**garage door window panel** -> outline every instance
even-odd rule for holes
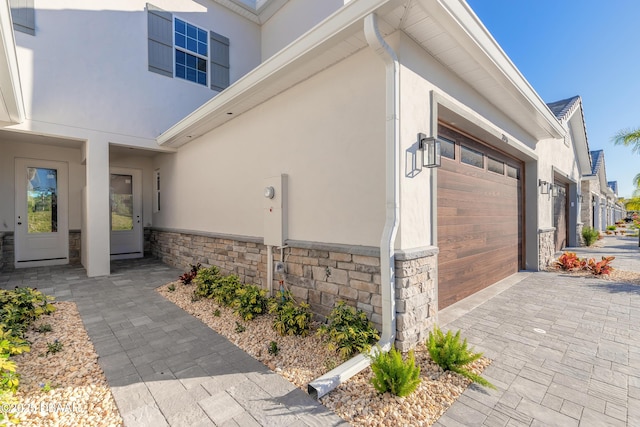
[[[482,153],[468,147],[461,145],[461,162],[465,164],[480,168],[480,169],[484,169],[484,157]]]
[[[520,169],[516,167],[509,165],[507,165],[507,176],[511,178],[518,179],[520,179]]]
[[[439,136],[440,141],[441,157],[455,160],[455,142],[446,138],[440,137]]]
[[[504,175],[505,166],[503,162],[495,159],[491,157],[488,157],[487,160],[488,167],[488,171],[492,172],[497,174]]]

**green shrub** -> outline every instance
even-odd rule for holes
[[[482,353],[474,353],[472,349],[468,349],[466,337],[461,343],[460,336],[460,329],[454,336],[450,330],[445,336],[442,331],[436,326],[433,332],[429,332],[429,338],[427,344],[428,350],[433,361],[439,365],[442,369],[455,372],[481,385],[496,389],[493,385],[481,376],[474,373],[465,368],[466,365],[475,361],[482,357]]]
[[[51,343],[47,343],[47,350],[46,355],[58,353],[58,352],[62,351],[63,347],[63,343],[56,339]]]
[[[312,315],[309,309],[309,305],[305,303],[296,304],[289,292],[283,292],[281,298],[274,298],[269,301],[269,312],[276,315],[273,322],[273,327],[281,336],[290,335],[306,336],[309,331]]]
[[[387,352],[383,352],[379,348],[376,355],[372,357],[371,369],[374,375],[371,382],[376,390],[380,393],[390,392],[392,394],[401,397],[407,396],[413,392],[421,382],[420,375],[420,367],[415,365],[415,359],[413,350],[410,351],[406,361],[404,361],[401,353],[394,348]]]
[[[599,236],[599,232],[593,228],[588,226],[587,226],[582,229],[582,236],[585,242],[586,246],[590,246],[597,241]]]
[[[606,227],[607,230],[614,231],[616,230],[616,226],[614,225],[610,225]]]
[[[206,298],[212,298],[214,291],[219,285],[219,283],[222,278],[218,268],[214,266],[207,268],[200,268],[192,281],[196,286],[194,292],[195,295]]]
[[[47,323],[48,324],[42,324],[35,328],[36,331],[40,333],[45,333],[50,332],[52,331],[52,327],[51,325]]]
[[[276,356],[278,355],[280,350],[278,346],[276,341],[271,341],[269,345],[268,352],[270,354],[274,356]]]
[[[337,350],[342,358],[346,359],[355,354],[361,352],[368,351],[371,347],[379,338],[379,334],[368,319],[365,313],[352,307],[347,305],[344,301],[339,301],[329,315],[327,320],[327,324],[321,326],[318,331],[318,335],[327,335],[327,346],[330,351]]]
[[[235,291],[235,297],[233,300],[231,305],[234,309],[234,313],[242,317],[246,321],[251,320],[257,316],[265,313],[267,304],[266,290],[254,285],[244,285],[239,287]]]
[[[246,331],[246,327],[237,321],[235,323],[235,332],[238,333],[242,333]]]
[[[240,289],[243,286],[238,277],[234,275],[223,276],[218,282],[217,286],[213,288],[210,298],[213,298],[215,302],[221,305],[231,307],[236,297],[236,290]]]
[[[52,313],[57,309],[50,303],[54,298],[43,294],[37,290],[29,288],[17,288],[13,290],[4,290],[0,289],[0,318],[5,326],[4,330],[12,330],[14,334],[21,336],[32,322],[42,315]]]

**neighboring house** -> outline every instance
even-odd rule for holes
[[[624,205],[620,200],[618,192],[618,186],[617,181],[608,181],[607,185],[611,192],[609,200],[611,211],[611,216],[609,224],[614,224],[619,221],[622,221],[626,216],[626,209]]]
[[[0,3],[0,24],[4,53],[0,67],[0,87],[4,101],[0,134],[0,224],[5,268],[81,262],[90,277],[110,274],[110,259],[142,256],[146,250],[170,264],[186,267],[191,263],[213,264],[269,289],[283,286],[324,316],[340,298],[366,311],[375,324],[403,350],[424,339],[441,309],[522,269],[538,270],[563,246],[578,244],[582,176],[591,172],[581,103],[578,97],[559,109],[546,106],[463,0],[366,0],[309,2],[304,0],[157,0],[151,4],[141,1],[15,0],[12,32],[9,5]],[[427,167],[430,137],[440,138],[441,167]],[[284,272],[272,269],[277,260],[284,261]]]
[[[541,266],[549,265],[554,259],[554,254],[567,246],[579,246],[581,242],[581,232],[583,225],[581,210],[583,209],[581,202],[582,198],[581,183],[582,177],[591,173],[591,164],[582,100],[578,95],[570,98],[547,104],[549,108],[560,122],[565,130],[563,144],[558,144],[555,140],[550,144],[546,143],[540,144],[537,151],[541,153],[541,159],[547,163],[545,178],[540,178],[548,182],[547,200],[551,200],[551,205],[540,217],[552,216],[551,220],[546,221],[545,225],[551,226],[547,229],[540,227],[541,245],[540,251]],[[545,192],[544,186],[541,182],[541,193]],[[546,246],[542,246],[542,242],[546,242]]]
[[[604,150],[597,150],[589,152],[592,160],[592,169],[590,174],[585,174],[581,185],[583,197],[582,205],[583,211],[583,223],[601,231],[605,231],[607,226],[611,225],[620,220],[625,216],[625,209],[618,200],[617,189],[617,182],[613,181],[611,182],[607,181]]]

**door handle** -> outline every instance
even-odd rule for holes
[[[22,222],[19,222],[16,224],[21,225],[22,225]]]

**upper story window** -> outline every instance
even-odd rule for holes
[[[174,22],[175,34],[175,77],[182,78],[203,85],[207,85],[208,42],[208,33],[201,29],[180,19],[175,18]]]
[[[207,31],[176,17],[171,13],[147,3],[148,31],[148,70],[169,77],[175,77],[191,81],[205,86],[209,85],[211,89],[221,91],[230,85],[229,39],[212,31]]]

